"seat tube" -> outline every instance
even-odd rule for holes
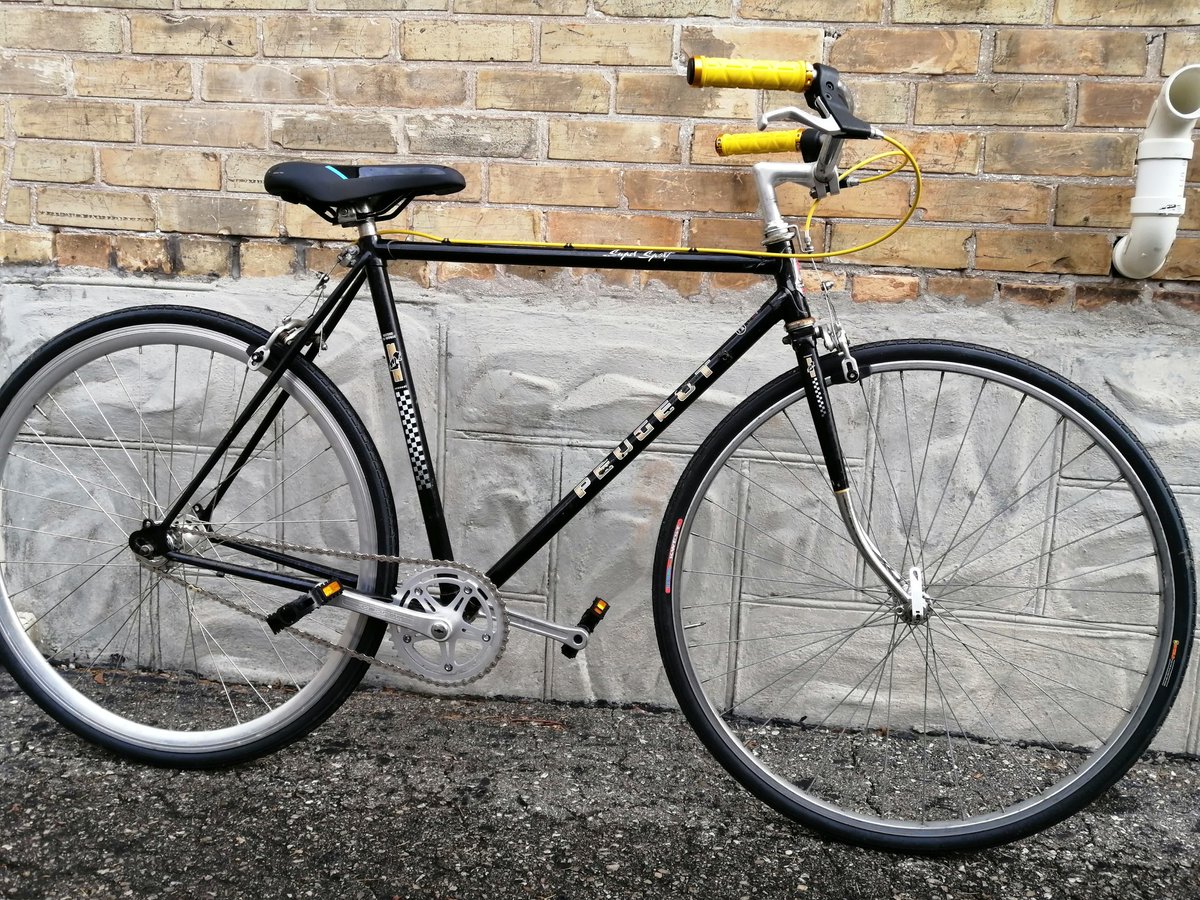
[[[453,552],[434,468],[395,308],[393,296],[384,261],[376,258],[368,261],[366,271],[381,335],[385,357],[429,541],[430,551],[435,558],[453,560]]]

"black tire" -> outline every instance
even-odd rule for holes
[[[140,564],[126,542],[142,516],[152,519],[177,495],[267,373],[247,369],[248,351],[265,343],[267,332],[229,315],[162,305],[94,317],[49,341],[15,371],[0,392],[0,659],[24,690],[53,717],[82,737],[130,759],[177,767],[210,767],[243,762],[295,742],[331,715],[363,677],[367,664],[284,632],[277,636],[242,608],[268,614],[298,594],[238,577],[201,576],[196,569],[174,567],[168,573],[235,602],[235,608],[164,578],[162,570]],[[212,526],[256,537],[370,553],[396,553],[397,529],[390,488],[378,453],[358,416],[335,386],[310,362],[299,358],[275,389],[288,399],[213,513]],[[360,652],[374,654],[384,633],[383,623],[326,606],[302,620],[299,627]],[[363,591],[394,589],[395,567],[366,561],[348,564]],[[195,529],[186,540],[189,552],[261,568],[273,565],[209,542]],[[242,446],[237,442],[200,490],[207,494]]]
[[[846,384],[835,357],[822,361],[852,481],[848,498],[883,557],[904,578],[915,568],[929,598],[928,619],[918,622],[865,565],[850,539],[824,472],[798,372],[784,374],[743,401],[705,440],[680,478],[662,523],[653,575],[656,633],[669,679],[684,712],[706,747],[741,784],[783,814],[838,840],[886,850],[929,853],[985,847],[1027,836],[1073,814],[1116,781],[1150,745],[1182,683],[1193,631],[1194,585],[1189,543],[1176,502],[1153,461],[1130,431],[1096,399],[1056,374],[1006,353],[942,341],[895,341],[855,348],[863,379]]]

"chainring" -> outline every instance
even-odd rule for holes
[[[418,572],[404,579],[394,594],[396,603],[415,610],[438,615],[450,624],[450,635],[444,640],[438,640],[396,624],[389,626],[389,634],[401,665],[425,680],[447,686],[464,684],[482,677],[496,664],[503,652],[508,635],[508,619],[498,591],[487,579],[465,569],[450,565],[441,565]]]

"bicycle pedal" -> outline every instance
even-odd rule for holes
[[[577,627],[583,628],[592,633],[608,611],[610,605],[600,597],[596,597],[590,607],[586,610],[578,623]],[[563,645],[561,649],[562,654],[568,658],[575,658],[579,652],[578,648]]]
[[[324,605],[341,593],[342,588],[339,582],[333,580],[315,586],[308,592],[284,604],[266,618],[266,622],[271,629],[276,634],[295,623],[319,607]]]

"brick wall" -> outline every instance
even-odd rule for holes
[[[729,165],[713,156],[711,139],[721,130],[746,130],[750,117],[792,96],[690,89],[678,72],[687,54],[818,59],[840,67],[856,91],[859,113],[913,146],[929,176],[918,219],[895,239],[856,257],[845,272],[856,300],[898,300],[925,294],[976,303],[991,298],[1082,308],[1143,298],[1200,307],[1200,200],[1193,198],[1168,267],[1151,283],[1109,278],[1110,245],[1127,224],[1136,137],[1165,74],[1200,57],[1200,10],[1177,0],[836,0],[821,4],[763,0],[66,0],[61,4],[1,1],[0,6],[0,90],[5,97],[0,163],[0,260],[193,275],[271,275],[329,264],[328,240],[345,235],[305,211],[262,194],[261,173],[275,160],[300,157],[340,162],[412,160],[453,164],[467,175],[468,189],[448,202],[418,203],[402,224],[454,236],[756,247],[759,236],[745,164]],[[875,234],[907,204],[911,182],[895,178],[830,202],[823,241],[836,248]],[[686,275],[671,282],[683,295],[715,293],[740,284],[736,279]],[[415,273],[424,282],[488,271],[445,266]],[[804,212],[805,199],[784,194],[785,210]],[[797,21],[798,10],[821,11],[822,23]],[[1193,192],[1200,178],[1200,154],[1188,173]]]

